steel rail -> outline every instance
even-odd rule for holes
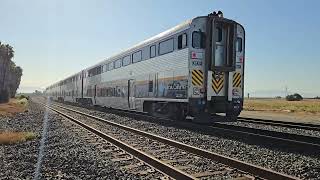
[[[43,103],[44,106],[53,111],[76,123],[77,124],[91,132],[97,135],[111,143],[117,146],[127,152],[150,165],[156,169],[157,169],[163,173],[175,179],[198,179],[194,177],[159,160],[154,157],[147,154],[129,145],[110,136],[74,118],[62,112],[55,109],[44,104]]]
[[[273,131],[258,129],[243,127],[231,125],[226,125],[217,123],[213,123],[204,125],[193,123],[177,121],[173,121],[165,118],[152,116],[146,113],[133,111],[129,110],[124,110],[111,108],[105,109],[106,108],[101,108],[101,111],[113,113],[122,116],[128,116],[133,118],[137,118],[146,120],[146,118],[150,119],[166,121],[171,121],[175,125],[190,129],[190,128],[194,128],[203,130],[208,133],[222,131],[226,136],[227,132],[231,137],[244,137],[246,141],[250,140],[252,142],[256,144],[262,144],[263,146],[267,144],[277,144],[277,146],[290,151],[301,153],[314,155],[320,153],[320,138],[311,136],[307,136]],[[100,110],[98,107],[91,107],[91,109],[96,110]],[[249,137],[250,139],[245,138]]]
[[[269,180],[278,179],[286,179],[290,180],[294,179],[298,179],[298,178],[268,169],[255,165],[248,163],[232,158],[199,148],[192,146],[176,141],[143,131],[126,126],[95,116],[69,108],[58,105],[54,105],[55,106],[67,110],[89,117],[119,128],[141,135],[149,138],[172,146],[197,155],[213,160],[232,167],[245,172],[252,174],[264,179],[271,179]]]
[[[304,135],[295,134],[283,132],[273,131],[262,129],[246,127],[229,124],[217,123],[216,123],[212,126],[230,130],[240,132],[255,134],[261,136],[263,136],[267,138],[271,138],[286,141],[289,143],[291,142],[295,144],[297,145],[295,146],[302,146],[305,148],[315,148],[320,150],[320,139],[319,137]]]
[[[278,126],[291,128],[295,128],[309,130],[320,131],[320,124],[302,123],[297,122],[281,121],[266,119],[253,118],[245,117],[238,117],[238,121],[243,122],[247,122],[260,124]]]

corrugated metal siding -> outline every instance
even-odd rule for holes
[[[177,51],[146,60],[147,61],[142,61],[131,65],[103,73],[101,75],[101,82],[105,82],[123,79],[135,78],[135,76],[146,74],[146,75],[155,73],[160,72],[171,71],[173,72],[175,76],[180,75],[188,75],[189,70],[188,67],[188,58],[189,52],[188,48],[185,48],[185,49]]]

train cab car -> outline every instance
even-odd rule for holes
[[[236,119],[243,107],[244,82],[245,36],[245,30],[239,23],[223,17],[222,11],[220,12],[194,18],[172,28],[102,61],[48,88],[49,94],[57,99],[90,105],[147,112],[155,116],[167,117],[175,119],[185,119],[187,115],[195,120],[207,119],[211,121],[216,119],[213,115],[225,112],[225,120]]]
[[[235,21],[224,18],[221,11],[217,14],[213,13],[204,18],[205,17],[196,18],[193,22],[192,41],[190,64],[191,77],[189,105],[192,114],[196,116],[200,114],[201,118],[205,118],[202,115],[208,114],[225,113],[229,120],[233,119],[239,115],[242,109],[243,104],[244,82],[244,52],[245,32],[243,27]]]

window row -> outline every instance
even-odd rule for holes
[[[59,91],[51,92],[50,94],[53,96],[73,96],[71,97],[77,96],[75,97],[79,96],[80,92],[76,90],[71,90],[73,91]]]
[[[86,95],[90,97],[95,97],[93,96],[102,97],[126,97],[128,95],[126,90],[125,92],[124,89],[125,87],[118,86],[115,88],[111,87],[107,87],[101,88],[96,90],[88,87]]]
[[[115,69],[135,63],[139,62],[143,60],[143,52],[144,51],[140,50],[131,54],[119,59],[101,66],[98,66],[89,70],[87,76],[91,77],[101,73]],[[170,38],[170,39],[160,42],[158,48],[158,56],[163,55],[174,51],[174,38]],[[185,33],[178,36],[178,48],[179,50],[184,48],[187,47],[187,34]],[[152,58],[157,56],[157,49],[156,45],[152,45],[149,47],[148,58]]]

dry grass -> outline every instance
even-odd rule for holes
[[[27,99],[20,99],[22,100],[14,99],[9,99],[11,100],[7,103],[0,104],[0,117],[3,116],[12,116],[17,113],[22,112],[24,112],[26,110],[28,102]]]
[[[245,99],[244,104],[244,110],[251,111],[278,111],[297,112],[301,112],[317,114],[320,113],[320,100],[314,99],[308,99],[300,101],[287,101],[283,99]]]
[[[13,144],[23,142],[37,138],[36,137],[36,135],[32,132],[0,132],[0,145],[3,144]]]

